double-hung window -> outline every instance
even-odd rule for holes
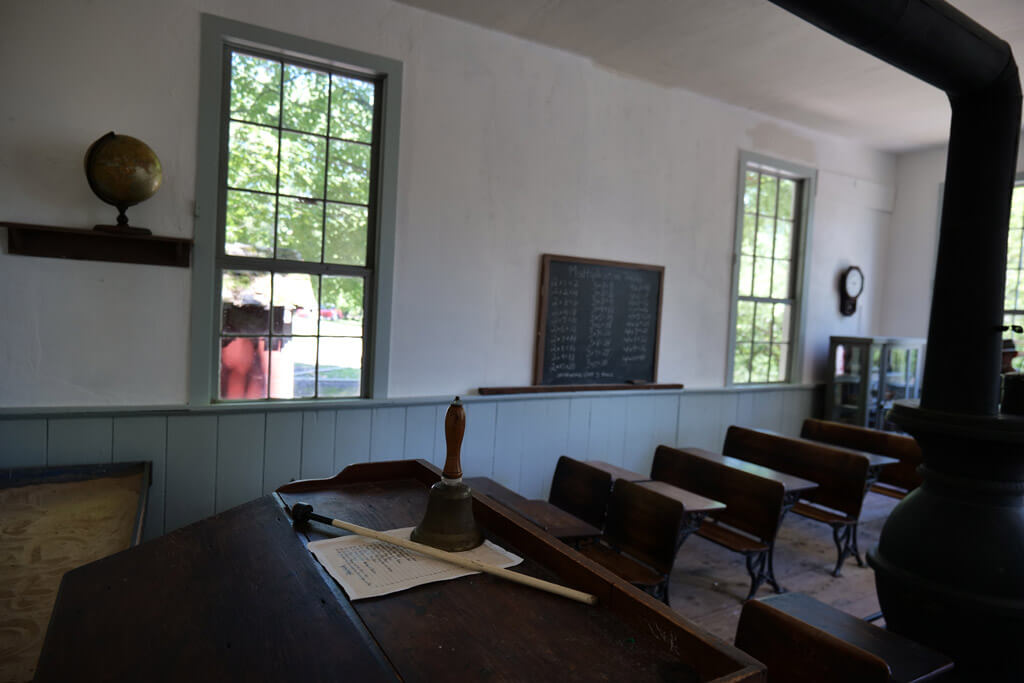
[[[1013,369],[1024,372],[1024,333],[1013,331],[1013,325],[1020,329],[1024,324],[1024,173],[1017,177],[1012,196],[1008,236],[1007,267],[1004,295],[1004,324],[1012,328],[1004,336],[1012,335],[1018,355],[1012,361]]]
[[[397,85],[400,63],[204,15],[204,45],[196,263],[198,291],[194,292],[194,353],[205,356],[193,363],[193,400],[303,399],[381,396],[386,378],[386,323],[393,244]],[[214,311],[197,300],[200,296],[212,300]],[[214,141],[212,153],[202,144]]]
[[[741,159],[738,199],[731,316],[731,340],[727,380],[730,384],[783,383],[792,382],[799,357],[803,280],[803,264],[815,178],[815,170],[743,152]]]

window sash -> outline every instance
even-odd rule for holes
[[[364,305],[362,368],[362,396],[386,397],[390,330],[390,295],[393,285],[395,213],[402,62],[205,14],[202,21],[198,163],[196,183],[196,235],[193,253],[189,404],[198,407],[218,401],[222,312],[221,284],[224,270],[256,270],[268,272],[357,277],[362,281]],[[371,233],[367,236],[365,265],[329,264],[280,258],[270,259],[224,253],[227,176],[226,136],[232,120],[229,87],[232,52],[253,55],[373,83],[372,139],[348,126],[330,139],[339,144],[359,144],[371,148],[372,173],[366,203],[326,200],[331,204],[365,206]],[[286,132],[292,129],[294,118],[277,117],[277,127]],[[294,405],[296,401],[280,401],[280,405]],[[305,135],[317,135],[308,131],[298,131]]]
[[[747,152],[741,152],[737,188],[736,224],[728,336],[729,342],[726,363],[726,385],[743,384],[782,384],[791,383],[802,360],[803,334],[803,291],[806,286],[805,260],[808,249],[816,172],[812,169]],[[774,324],[767,340],[756,339],[757,319],[751,320],[749,330],[740,331],[740,313],[742,304],[786,306],[787,328],[781,337],[776,337]],[[749,284],[741,281],[741,276],[754,278],[757,274],[752,267],[755,255],[771,265],[774,277],[776,261],[788,261],[786,296],[778,296],[777,285],[769,280],[769,295],[765,295],[752,279]],[[758,254],[759,245],[756,234],[745,234],[744,230],[752,220],[754,231],[761,229],[761,221],[772,222],[772,246],[769,254]],[[782,179],[796,182],[791,215],[779,211],[779,184]],[[769,213],[762,204],[763,177],[775,178],[775,204]],[[788,254],[776,244],[777,224],[780,219],[791,226]],[[767,379],[760,373],[753,373],[755,344],[768,355]],[[757,174],[757,192],[753,198],[746,194],[748,172]],[[779,359],[781,366],[775,365],[774,346],[780,346],[784,357]]]

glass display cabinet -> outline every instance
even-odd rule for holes
[[[869,337],[835,337],[830,337],[829,356],[829,377],[826,395],[826,419],[866,427],[894,431],[899,429],[885,418],[894,400],[919,398],[924,361],[925,340],[917,338]]]

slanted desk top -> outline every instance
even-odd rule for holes
[[[812,490],[818,487],[818,483],[737,458],[716,453],[704,449],[690,447],[677,449],[689,453],[696,455],[720,464],[768,479],[782,483],[787,494],[792,493],[800,493]]]
[[[553,536],[567,542],[599,537],[601,530],[546,501],[528,499],[487,477],[469,477],[464,480],[472,490],[483,494],[508,507],[538,527],[546,531]]]
[[[440,477],[437,469],[421,460],[352,465],[334,479],[293,482],[280,491],[66,574],[38,667],[37,681],[112,679],[116,680],[179,681],[200,673],[205,680],[357,680],[361,681],[514,680],[664,680],[732,683],[763,680],[763,667],[748,655],[726,644],[485,497],[474,493],[474,512],[488,537],[526,559],[516,570],[594,593],[600,602],[592,607],[483,574],[419,587],[391,595],[351,603],[305,549],[305,540],[329,537],[337,530],[315,524],[305,536],[294,531],[282,505],[306,499],[322,514],[379,529],[412,526],[422,517],[428,486]]]

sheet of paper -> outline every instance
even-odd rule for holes
[[[455,565],[380,541],[355,535],[310,542],[307,547],[352,600],[384,595],[428,583],[453,579],[478,572]],[[486,540],[482,546],[458,554],[497,567],[505,568],[519,564],[523,559]],[[386,533],[408,539],[414,527],[391,530]]]

